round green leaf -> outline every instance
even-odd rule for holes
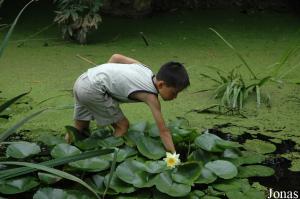
[[[71,166],[80,170],[82,170],[92,172],[97,172],[105,170],[109,168],[110,164],[110,162],[106,160],[104,160],[100,157],[94,157],[90,158],[77,161],[68,164]]]
[[[249,183],[248,179],[230,179],[232,180],[227,180],[221,183],[211,185],[214,186],[212,187],[220,191],[228,192],[229,191],[246,191],[250,189],[251,187]]]
[[[216,143],[219,148],[228,149],[232,149],[242,147],[242,145],[236,142],[234,142],[226,140],[220,139],[221,140],[217,139],[216,142]]]
[[[218,147],[217,142],[217,140],[221,140],[221,138],[213,134],[207,133],[205,133],[200,136],[197,137],[194,142],[196,146],[197,146],[203,149],[204,150],[212,152],[222,152],[225,150],[222,148]]]
[[[236,159],[234,158],[239,158],[240,156],[240,152],[234,149],[226,149],[225,151],[224,149],[223,156],[223,157],[227,158]]]
[[[91,137],[91,136],[82,140],[79,140],[75,142],[75,146],[82,150],[90,150],[96,148],[98,148],[98,139],[101,139],[99,138]]]
[[[147,158],[155,160],[160,159],[165,156],[165,150],[161,142],[152,138],[143,136],[138,140],[136,140],[137,147],[140,153]]]
[[[174,182],[172,179],[170,172],[166,171],[157,175],[154,181],[156,187],[160,192],[165,193],[171,196],[176,197],[181,197],[185,196],[189,194],[191,190],[191,186]]]
[[[254,177],[258,176],[259,177],[264,177],[271,176],[275,173],[273,168],[272,170],[272,168],[261,165],[251,165],[247,166],[240,166],[238,169],[238,173],[239,171],[238,177],[243,178]]]
[[[139,188],[145,187],[149,187],[153,186],[153,184],[150,179],[150,175],[144,171],[139,168],[142,166],[138,166],[137,163],[135,165],[134,163],[138,161],[134,160],[126,160],[126,161],[119,165],[116,170],[116,175],[122,180]],[[138,164],[143,164],[141,163],[140,163]]]
[[[66,199],[67,197],[67,192],[65,192],[65,191],[61,189],[51,188],[41,188],[34,194],[33,199]]]
[[[256,152],[261,154],[265,154],[274,152],[276,150],[276,146],[273,144],[271,144],[271,143],[256,139],[252,139],[254,140],[247,140],[244,144],[244,148],[247,150]]]
[[[38,176],[41,181],[46,184],[52,184],[57,182],[63,178],[60,177],[49,173],[39,172],[38,171]]]
[[[141,169],[149,173],[155,174],[156,173],[160,173],[168,169],[165,161],[147,161],[144,163],[144,167],[142,168]]]
[[[194,181],[201,175],[201,166],[199,163],[195,162],[187,162],[189,163],[185,163],[179,166],[178,167],[172,174],[172,179],[176,182],[189,185],[193,185]]]
[[[159,129],[158,128],[156,124],[157,123],[152,123],[154,124],[150,124],[148,132],[149,132],[149,136],[154,137],[159,137],[160,135]]]
[[[235,165],[228,161],[222,160],[217,160],[215,161],[209,162],[206,164],[205,165],[206,168],[210,170],[219,177],[225,179],[230,179],[236,176],[238,173],[237,169]]]
[[[123,181],[119,178],[117,176],[114,172],[111,180],[110,185],[109,187],[118,193],[131,193],[135,191],[135,189],[132,185],[127,183]],[[109,177],[109,173],[108,175],[106,175],[104,180],[105,186],[107,186]]]
[[[99,140],[98,143],[99,146],[106,147],[116,147],[120,146],[124,144],[124,140],[120,137],[107,137],[107,138]]]
[[[64,143],[62,143],[57,145],[52,149],[51,154],[51,156],[54,158],[60,158],[69,156],[76,155],[80,154],[81,152],[77,147]]]
[[[204,167],[203,167],[201,171],[201,175],[197,178],[199,179],[196,179],[194,183],[199,184],[209,184],[213,182],[217,179],[217,176],[208,169]]]
[[[239,198],[246,199],[265,199],[266,197],[263,191],[260,191],[253,188],[249,189],[247,192],[235,191],[230,191],[226,192],[226,197],[227,195],[228,199],[235,199]]]
[[[97,174],[95,175],[94,175],[90,178],[86,180],[89,185],[94,188],[94,189],[98,194],[102,194],[104,193],[106,188],[104,182],[105,178],[102,176],[98,174]],[[111,189],[108,189],[106,193],[112,195],[117,193]]]
[[[15,194],[25,192],[39,185],[39,184],[36,179],[36,178],[28,176],[27,177],[15,178],[2,181],[0,181],[0,193],[5,194]]]
[[[50,134],[47,134],[43,135],[39,138],[37,139],[46,145],[49,146],[54,146],[61,143],[65,143],[66,141],[65,142],[64,138],[57,136],[55,136]]]
[[[32,155],[37,154],[41,152],[40,148],[37,144],[28,142],[20,141],[22,142],[16,142],[12,144],[9,145],[6,150],[6,155],[7,157],[20,158],[25,158]]]
[[[262,154],[256,153],[257,152],[246,151],[242,151],[242,156],[234,159],[231,159],[231,162],[235,164],[237,166],[239,166],[245,164],[255,164],[260,163],[264,161],[266,157]]]
[[[125,147],[118,150],[117,157],[117,162],[122,162],[129,157],[130,157],[137,154],[137,151],[133,148],[126,146]],[[101,155],[102,159],[110,161],[113,161],[114,155],[114,153],[109,153],[111,154]]]

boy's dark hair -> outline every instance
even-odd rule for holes
[[[168,62],[161,66],[161,67],[156,75],[156,79],[159,80],[163,81],[165,82],[167,86],[173,87],[179,90],[183,90],[184,89],[190,85],[189,77],[186,70],[182,64],[178,62],[170,61],[172,62]]]

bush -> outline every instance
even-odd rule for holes
[[[87,41],[87,34],[91,31],[98,28],[98,24],[102,21],[101,17],[98,13],[101,5],[101,0],[54,0],[54,3],[57,3],[58,11],[56,11],[56,16],[53,22],[57,22],[61,27],[62,37],[67,40],[73,40],[78,42],[81,44],[85,44]]]

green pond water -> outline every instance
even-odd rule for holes
[[[66,91],[72,89],[73,84],[77,77],[92,65],[75,56],[79,54],[99,64],[106,62],[113,53],[120,53],[138,59],[156,72],[163,63],[172,60],[184,62],[190,75],[191,87],[179,94],[176,100],[169,102],[162,102],[162,110],[166,120],[178,117],[186,117],[192,126],[197,128],[201,131],[214,126],[229,123],[222,131],[238,135],[246,132],[254,134],[259,133],[273,137],[278,142],[283,139],[290,139],[296,142],[296,147],[300,149],[300,125],[299,121],[300,99],[294,99],[300,96],[300,69],[296,69],[285,77],[284,84],[279,87],[277,83],[270,83],[263,87],[262,92],[271,96],[271,109],[263,105],[258,109],[255,105],[255,96],[246,103],[244,115],[248,118],[241,118],[237,116],[218,116],[211,114],[185,113],[192,109],[202,109],[218,102],[211,98],[211,92],[193,93],[199,90],[211,88],[214,83],[204,78],[199,74],[204,73],[215,75],[206,65],[216,66],[223,70],[228,71],[241,63],[234,53],[215,35],[207,28],[212,27],[219,32],[238,49],[259,77],[268,70],[268,66],[278,61],[285,51],[299,40],[299,16],[291,13],[255,13],[251,15],[242,14],[237,10],[216,10],[178,11],[165,14],[159,14],[141,19],[132,19],[103,16],[103,21],[98,30],[91,35],[89,45],[79,45],[61,40],[58,27],[54,26],[28,40],[19,48],[18,44],[23,40],[52,23],[53,14],[48,11],[42,12],[36,12],[34,6],[27,10],[21,18],[5,52],[0,61],[0,83],[1,97],[10,98],[28,90],[32,89],[30,95],[21,101],[29,103],[33,108],[28,113],[42,107],[72,105],[73,101],[71,95]],[[31,129],[33,137],[53,131],[64,135],[64,125],[72,125],[72,109],[59,111],[49,111],[36,118],[22,128]],[[132,123],[145,120],[153,122],[151,113],[146,105],[141,103],[122,105],[123,111]],[[2,122],[2,129],[23,117],[29,105],[19,104],[21,114],[16,114],[9,124]],[[147,48],[138,32],[144,32],[150,44]],[[300,61],[300,56],[294,56],[291,60],[291,66]],[[246,78],[250,78],[246,68],[242,66],[241,71]],[[59,95],[65,95],[47,101],[41,104],[37,104],[43,100]],[[7,29],[3,29],[0,33],[2,39]],[[2,22],[10,22],[3,18]]]

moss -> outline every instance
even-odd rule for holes
[[[216,101],[210,97],[210,92],[193,94],[196,91],[209,88],[214,83],[200,77],[201,73],[215,74],[204,65],[213,65],[227,71],[240,64],[238,59],[207,27],[213,27],[227,38],[244,56],[257,74],[261,74],[267,70],[267,66],[279,60],[280,56],[294,43],[299,40],[296,31],[298,27],[298,17],[287,13],[271,13],[247,15],[242,14],[237,11],[219,10],[195,12],[185,11],[166,14],[159,14],[149,18],[135,20],[110,17],[103,16],[103,22],[98,31],[91,35],[90,45],[79,45],[61,41],[57,27],[53,27],[30,40],[21,47],[17,47],[18,40],[26,38],[51,23],[52,18],[36,16],[35,12],[23,16],[22,23],[18,24],[8,47],[0,61],[1,69],[1,96],[11,97],[32,88],[30,96],[33,100],[32,104],[35,109],[40,107],[72,105],[73,101],[71,96],[55,98],[40,105],[37,103],[49,98],[62,94],[71,89],[76,78],[93,65],[77,58],[75,55],[79,54],[99,64],[107,61],[113,53],[121,53],[136,58],[151,67],[156,72],[162,63],[171,60],[176,60],[186,64],[191,80],[191,87],[179,94],[178,98],[171,102],[162,102],[162,108],[165,118],[172,119],[177,116],[185,116],[190,122],[191,126],[197,127],[201,131],[214,125],[230,122],[240,127],[233,127],[226,130],[235,134],[240,134],[244,132],[259,133],[278,139],[291,139],[300,145],[299,103],[291,100],[290,95],[300,95],[300,86],[291,82],[299,82],[300,70],[296,70],[289,74],[286,79],[290,83],[286,83],[280,88],[275,84],[270,84],[261,91],[270,94],[272,108],[262,107],[257,109],[253,98],[248,101],[245,108],[247,119],[229,116],[219,116],[208,114],[185,113],[191,109],[208,106]],[[64,133],[63,126],[73,124],[72,110],[47,112],[26,125],[24,128],[39,129],[48,129]],[[143,104],[124,104],[122,107],[126,116],[132,121],[148,120],[153,121],[149,108]],[[146,47],[138,34],[142,30],[148,39],[150,45]],[[257,126],[259,130],[251,130],[242,127],[252,127]],[[246,69],[242,67],[242,73],[247,76]],[[40,19],[33,23],[31,22],[36,18]],[[3,36],[3,29],[0,34]]]

